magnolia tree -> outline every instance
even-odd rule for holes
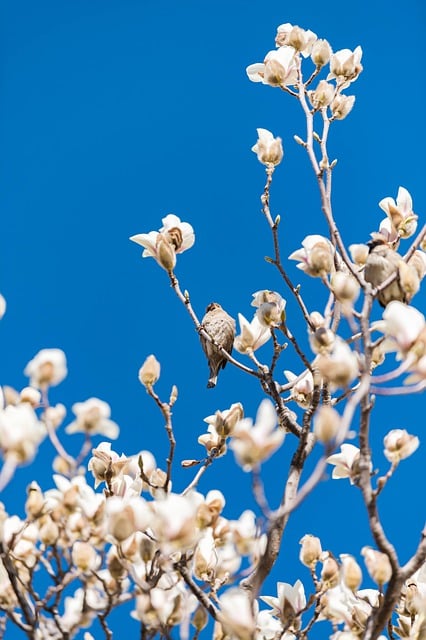
[[[152,257],[165,272],[199,338],[209,366],[208,387],[214,387],[224,365],[237,367],[241,373],[257,379],[264,396],[254,420],[244,416],[243,406],[238,402],[205,418],[207,430],[194,436],[205,451],[202,460],[176,461],[172,411],[178,395],[175,386],[166,400],[155,391],[161,367],[154,355],[147,356],[138,377],[161,413],[169,443],[168,458],[159,465],[150,451],[117,453],[108,440],[118,437],[118,426],[110,420],[109,404],[96,398],[74,404],[75,420],[65,427],[65,433],[83,432],[85,439],[80,455],[71,457],[57,433],[65,418],[65,407],[49,404],[49,389],[63,380],[67,372],[65,354],[59,349],[43,349],[25,367],[30,385],[19,392],[4,386],[0,423],[0,444],[3,461],[0,484],[4,489],[19,465],[31,463],[42,440],[48,436],[56,449],[54,487],[43,492],[36,481],[29,484],[23,520],[2,504],[0,512],[0,580],[1,638],[16,626],[27,638],[72,638],[96,622],[106,638],[114,637],[110,613],[127,602],[133,618],[140,622],[140,638],[168,637],[255,640],[295,639],[328,635],[334,639],[426,638],[426,539],[420,530],[417,551],[402,565],[378,514],[377,501],[402,460],[409,457],[420,444],[417,435],[393,428],[382,442],[389,466],[376,472],[370,436],[375,396],[417,394],[426,388],[426,318],[411,303],[426,272],[426,227],[419,231],[409,192],[400,186],[396,198],[384,197],[378,205],[386,214],[366,244],[344,245],[332,207],[332,176],[335,163],[328,158],[329,127],[350,115],[356,96],[348,94],[362,70],[362,49],[333,51],[330,43],[297,26],[285,23],[278,28],[275,45],[262,62],[247,67],[249,80],[274,87],[298,101],[307,124],[304,138],[294,136],[312,167],[329,236],[307,235],[300,248],[281,245],[280,220],[269,208],[275,170],[283,158],[282,139],[261,128],[254,149],[267,178],[261,198],[263,216],[272,236],[273,254],[267,260],[283,280],[279,291],[263,290],[253,293],[254,317],[249,320],[239,313],[239,325],[214,301],[201,314],[192,306],[189,291],[181,286],[175,271],[180,253],[191,248],[195,238],[192,226],[171,214],[164,217],[160,230],[137,234],[130,239],[144,247],[143,257]],[[307,530],[300,541],[300,561],[312,573],[308,584],[279,582],[273,591],[264,585],[281,550],[282,537],[290,518],[297,517],[297,507],[331,469],[332,479],[344,479],[361,495],[374,546],[361,546],[358,558],[323,548],[320,539]],[[240,467],[253,474],[253,492],[258,511],[244,510],[236,521],[228,519],[224,513],[225,496],[213,487],[205,496],[198,489],[199,480],[219,457],[231,454]],[[291,463],[282,473],[281,502],[273,508],[268,504],[262,484],[262,464],[279,449],[291,451]],[[287,257],[297,262],[304,278],[314,278],[327,295],[324,309],[312,308],[288,275]],[[294,349],[300,368],[281,374],[281,354],[286,345]],[[171,489],[176,464],[186,467],[191,479],[179,494]],[[286,297],[294,297],[300,317],[286,318]],[[255,351],[270,340],[272,357],[265,363]],[[382,319],[372,320],[372,308],[383,306]],[[95,434],[108,439],[92,448]],[[310,349],[302,347],[307,330]],[[314,451],[315,465],[305,466]]]

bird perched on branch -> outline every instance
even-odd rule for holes
[[[224,311],[220,304],[213,302],[207,306],[205,315],[202,320],[202,327],[213,339],[213,340],[230,354],[232,351],[236,329],[235,320]],[[216,386],[217,378],[220,369],[224,368],[227,362],[226,358],[215,345],[204,336],[200,335],[201,344],[208,360],[209,370],[209,379],[207,384],[207,388],[212,388]]]
[[[367,243],[369,247],[369,253],[366,261],[364,275],[366,281],[372,284],[373,287],[378,287],[393,274],[397,274],[396,279],[378,294],[378,301],[382,307],[386,307],[389,302],[396,300],[407,303],[411,298],[401,284],[400,277],[400,266],[403,258],[394,250],[390,248],[385,239],[378,237]]]

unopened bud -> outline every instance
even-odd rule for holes
[[[40,526],[39,533],[40,539],[44,545],[48,546],[53,545],[58,541],[59,533],[59,529],[57,524],[49,517],[41,527]]]
[[[349,246],[349,249],[353,262],[359,266],[363,266],[366,262],[369,254],[369,247],[365,244],[353,244]]]
[[[74,543],[72,551],[72,558],[73,562],[77,568],[81,571],[86,572],[92,570],[96,567],[96,563],[97,557],[96,552],[93,546],[86,542],[78,541]]]
[[[345,303],[353,303],[357,298],[360,291],[360,286],[352,275],[339,271],[334,274],[331,283],[334,294],[339,301]]]
[[[335,89],[333,85],[329,83],[325,80],[321,80],[318,84],[316,89],[308,92],[308,96],[311,103],[314,109],[319,109],[324,108],[330,105],[334,98],[335,93]]]
[[[204,607],[199,605],[196,610],[192,618],[191,623],[195,628],[199,632],[203,630],[206,626],[208,622],[208,617]]]
[[[284,154],[281,138],[277,137],[275,138],[271,132],[265,129],[257,128],[258,140],[256,144],[252,147],[252,151],[256,153],[259,161],[263,164],[277,166],[281,161]]]
[[[312,272],[319,275],[324,274],[330,273],[332,269],[333,265],[333,258],[331,250],[329,244],[325,242],[317,242],[312,248],[310,253],[309,260],[309,266]]]
[[[150,482],[149,491],[154,498],[164,493],[166,489],[165,485],[167,477],[166,472],[158,468],[153,471],[149,477]]]
[[[420,279],[416,269],[412,265],[408,264],[401,260],[399,264],[398,270],[399,276],[399,283],[401,287],[406,294],[408,299],[411,299],[418,291],[420,287]]]
[[[306,534],[300,541],[301,547],[299,558],[302,563],[313,571],[322,554],[322,551],[320,539],[310,534]]]
[[[125,570],[121,561],[115,553],[111,553],[108,557],[108,561],[107,563],[108,569],[112,577],[116,580],[122,579],[125,573]]]
[[[335,409],[328,405],[321,405],[315,417],[314,424],[314,433],[320,443],[327,444],[334,440],[338,432],[340,424],[340,415]]]
[[[323,39],[319,39],[314,42],[312,49],[311,56],[312,61],[315,65],[320,68],[327,64],[330,59],[332,51],[330,45],[327,40]]]
[[[28,495],[27,500],[25,505],[25,509],[26,513],[29,518],[36,518],[40,516],[43,510],[44,504],[45,502],[43,494],[39,486],[36,482],[32,482],[28,489]]]
[[[361,569],[359,565],[351,555],[346,554],[342,554],[340,557],[342,561],[342,576],[344,584],[352,591],[355,592],[359,587],[361,583],[362,579],[362,573]]]
[[[421,600],[418,588],[416,584],[412,583],[407,586],[405,596],[405,608],[407,612],[410,616],[414,616],[418,614],[420,610]]]
[[[170,396],[169,401],[170,406],[173,406],[175,403],[178,397],[178,389],[176,385],[173,385]]]
[[[172,244],[167,240],[168,239],[160,234],[157,239],[157,244],[156,248],[158,260],[159,264],[168,272],[172,272],[176,264],[176,254]]]
[[[331,351],[333,347],[335,340],[335,335],[333,331],[324,327],[320,327],[312,334],[309,337],[310,342],[312,350],[317,354],[322,353],[327,353]]]
[[[296,135],[293,136],[296,143],[304,147],[306,147],[306,143],[300,136]]]
[[[363,555],[366,566],[371,578],[377,583],[380,589],[382,589],[383,585],[391,580],[392,574],[392,568],[388,556],[383,553],[366,546],[361,550],[361,554]]]
[[[152,387],[158,380],[160,376],[160,364],[157,360],[154,355],[149,355],[146,359],[139,371],[139,379],[142,384],[146,387]]]
[[[325,320],[321,313],[317,311],[313,311],[309,316],[311,322],[315,328],[316,329],[321,328],[319,327],[324,327],[325,323]]]
[[[337,561],[333,557],[329,555],[323,562],[323,567],[321,573],[321,578],[324,588],[327,589],[335,587],[339,581],[339,567]]]
[[[340,94],[336,96],[331,104],[331,109],[332,115],[334,119],[341,120],[345,118],[349,114],[353,107],[355,102],[355,96],[348,96]]]

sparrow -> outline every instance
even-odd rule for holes
[[[213,302],[207,306],[205,315],[202,320],[202,328],[222,347],[231,355],[235,336],[236,328],[235,320],[224,311],[220,304]],[[208,360],[209,372],[209,376],[207,388],[212,388],[216,386],[217,378],[219,371],[226,366],[227,360],[219,350],[204,336],[200,335],[201,344]]]
[[[387,243],[380,238],[376,238],[367,243],[369,247],[369,253],[366,261],[364,273],[365,280],[373,285],[373,287],[378,287],[394,273],[396,272],[397,276],[395,280],[378,294],[378,301],[382,307],[386,307],[389,302],[395,300],[407,303],[410,297],[401,285],[399,268],[402,258],[396,251],[389,247]]]

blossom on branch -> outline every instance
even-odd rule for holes
[[[103,435],[111,439],[116,439],[119,434],[119,428],[117,424],[109,419],[111,412],[110,406],[105,402],[97,398],[89,398],[87,401],[75,403],[72,407],[72,410],[76,416],[76,420],[70,423],[66,428],[66,432],[69,434],[80,432],[90,435]]]
[[[384,453],[387,459],[394,464],[412,455],[417,449],[420,443],[419,438],[416,436],[411,435],[404,429],[393,429],[384,437]]]
[[[257,128],[258,140],[252,148],[252,151],[257,154],[258,159],[262,164],[275,166],[279,164],[283,158],[284,153],[281,138],[277,137],[275,139],[273,135],[269,130],[261,128]]]
[[[413,212],[411,195],[406,188],[400,186],[398,190],[396,201],[390,197],[383,198],[379,203],[380,208],[385,211],[393,227],[398,233],[401,238],[407,238],[413,235],[416,232],[418,216]]]
[[[284,431],[277,428],[277,416],[272,402],[268,399],[263,399],[257,412],[256,421],[254,425],[252,419],[248,418],[244,418],[237,423],[234,429],[230,446],[234,453],[238,462],[245,471],[249,471],[256,467],[272,455],[275,450],[280,447],[284,440],[285,436]]]
[[[285,319],[285,312],[286,300],[282,298],[280,294],[274,291],[266,290],[261,290],[252,294],[254,299],[250,305],[257,308],[256,315],[261,325],[267,327],[276,327],[283,323]]]
[[[327,463],[335,466],[332,473],[332,479],[338,479],[349,478],[351,484],[354,484],[354,479],[358,477],[359,473],[359,467],[360,451],[358,447],[350,444],[341,444],[341,452],[332,455],[327,458]]]
[[[246,354],[253,352],[265,344],[271,338],[271,332],[269,327],[261,323],[257,315],[254,316],[250,323],[240,312],[238,315],[241,333],[235,338],[234,347],[239,353]]]
[[[263,63],[256,63],[247,67],[246,71],[250,80],[254,82],[261,82],[268,85],[276,87],[283,87],[296,84],[298,79],[297,64],[295,58],[296,52],[294,48],[289,46],[282,46],[275,50],[270,51],[266,56]]]
[[[176,263],[176,255],[192,247],[195,241],[195,237],[193,229],[189,223],[181,222],[180,218],[173,214],[169,214],[162,219],[163,225],[158,232],[154,230],[148,233],[136,234],[129,239],[145,248],[141,257],[152,257],[168,272],[172,271]]]
[[[36,355],[25,367],[24,374],[30,378],[30,386],[40,389],[45,389],[50,386],[58,385],[67,376],[67,369],[65,353],[60,349],[41,349]]]
[[[361,46],[357,46],[354,51],[347,49],[340,50],[332,54],[330,61],[330,72],[327,77],[327,80],[332,79],[336,79],[338,86],[341,88],[347,87],[352,82],[356,80],[363,69],[361,64],[362,50]]]
[[[289,259],[299,261],[296,267],[313,277],[324,277],[332,271],[333,265],[334,248],[330,241],[326,238],[317,234],[306,236],[302,243],[302,248],[295,251],[289,255]]]

